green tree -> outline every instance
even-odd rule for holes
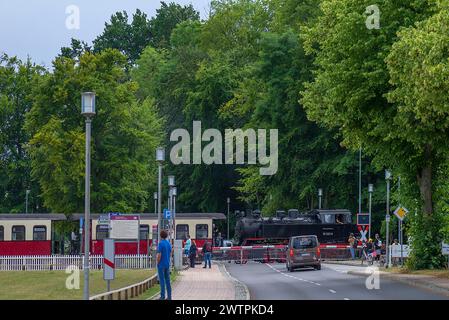
[[[81,55],[82,55],[87,52],[91,52],[92,48],[85,42],[77,39],[72,38],[71,41],[70,47],[63,47],[61,48],[61,52],[59,56],[61,56],[77,60],[78,61]]]
[[[143,50],[150,42],[152,37],[152,33],[149,21],[146,14],[137,9],[133,15],[131,24],[128,21],[128,15],[126,11],[118,12],[111,16],[111,19],[109,23],[105,22],[105,28],[102,34],[97,37],[93,42],[94,52],[98,52],[110,48],[118,50],[127,57],[130,65],[133,65],[140,55]]]
[[[42,203],[38,197],[39,191],[38,184],[33,182],[31,178],[31,168],[29,155],[26,149],[29,140],[29,136],[23,128],[26,114],[30,111],[33,99],[31,93],[33,86],[35,86],[39,79],[45,72],[43,68],[32,63],[29,59],[24,62],[15,57],[10,57],[3,54],[0,58],[0,171],[0,212],[25,212],[25,204],[26,190],[30,189],[29,203],[30,201],[30,212],[33,207],[40,206],[42,209]]]
[[[412,208],[416,207],[415,198],[420,200],[418,205],[423,210],[418,215],[420,222],[430,218],[434,214],[435,221],[439,221],[433,205],[432,190],[435,186],[431,176],[438,167],[438,156],[442,150],[439,146],[441,139],[440,133],[447,135],[445,124],[438,123],[426,124],[426,117],[434,117],[435,113],[428,109],[422,113],[415,107],[417,96],[403,94],[424,76],[417,68],[414,74],[403,72],[407,68],[414,65],[416,51],[407,52],[405,42],[398,39],[397,32],[431,16],[437,9],[434,1],[399,1],[385,0],[376,2],[380,10],[380,29],[368,29],[365,23],[367,19],[366,8],[373,3],[369,1],[343,0],[323,0],[321,6],[322,14],[309,28],[303,28],[303,35],[308,53],[314,56],[316,69],[313,81],[306,84],[302,100],[309,118],[329,128],[336,128],[342,136],[344,145],[354,150],[360,147],[367,153],[371,155],[377,168],[391,168],[395,176],[399,176],[409,183],[408,187],[403,189],[403,204]],[[434,80],[427,79],[420,84],[423,90]],[[412,232],[420,229],[411,227],[412,237],[417,238],[425,235]],[[437,237],[433,237],[433,242],[425,242],[432,249],[438,241]],[[436,266],[433,261],[426,259],[422,264]],[[427,61],[423,52],[421,60],[417,59],[416,63]],[[408,41],[413,42],[417,40],[409,36]],[[401,102],[400,91],[405,100]],[[428,218],[420,217],[423,212]]]
[[[432,242],[440,243],[442,239],[439,229],[442,225],[442,212],[444,204],[441,199],[442,194],[438,189],[438,179],[442,176],[447,179],[447,168],[449,152],[447,145],[447,138],[449,134],[449,100],[448,89],[449,65],[448,61],[449,55],[448,35],[449,27],[447,20],[449,12],[449,3],[445,1],[440,4],[439,12],[428,19],[400,32],[398,41],[392,45],[392,49],[386,60],[393,88],[388,95],[389,102],[397,106],[397,110],[393,122],[396,127],[401,129],[394,133],[397,138],[408,143],[416,150],[410,168],[417,176],[417,180],[423,202],[424,217],[419,216],[413,219],[412,232],[415,236],[413,244],[414,251],[412,263],[416,268],[426,267],[428,262],[430,266],[436,266],[444,264],[437,245],[431,245]],[[421,258],[427,253],[426,259]]]
[[[32,160],[32,175],[40,184],[45,205],[53,211],[66,213],[81,212],[83,208],[84,184],[84,118],[80,113],[80,94],[84,91],[95,91],[97,96],[97,115],[93,118],[92,141],[92,188],[91,200],[93,212],[121,211],[126,212],[141,212],[150,207],[149,192],[154,190],[156,173],[154,154],[155,147],[161,143],[162,135],[162,121],[157,114],[153,100],[148,99],[138,103],[135,97],[137,83],[125,80],[126,58],[116,50],[109,49],[97,54],[85,53],[77,64],[73,59],[62,57],[55,59],[53,73],[47,75],[40,85],[34,91],[34,105],[26,120],[27,131],[32,137],[30,144],[30,152]]]
[[[185,21],[189,21],[191,22],[200,20],[200,15],[194,8],[192,4],[182,6],[173,2],[167,3],[161,0],[161,7],[156,10],[156,16],[151,19],[149,23],[150,29],[152,36],[150,44],[156,48],[167,48],[170,44],[170,39],[172,32],[178,24]]]

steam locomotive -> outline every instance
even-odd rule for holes
[[[291,209],[286,212],[281,210],[277,211],[275,217],[262,217],[261,212],[257,210],[250,212],[237,212],[236,232],[235,239],[239,245],[266,244],[284,244],[291,236],[304,235],[316,235],[321,244],[346,244],[350,233],[358,234],[356,225],[352,223],[352,219],[350,211],[345,209],[327,210],[317,210],[317,209],[302,213],[295,209]]]

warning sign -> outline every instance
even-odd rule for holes
[[[394,213],[398,219],[402,220],[401,221],[405,218],[409,211],[406,208],[402,207],[398,207],[394,212]]]

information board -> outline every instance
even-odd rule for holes
[[[110,238],[115,239],[138,239],[139,235],[139,215],[116,215],[110,217]]]

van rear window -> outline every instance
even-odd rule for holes
[[[317,246],[317,242],[315,237],[303,237],[299,238],[294,238],[293,241],[293,248],[296,249],[300,249],[313,248]]]

